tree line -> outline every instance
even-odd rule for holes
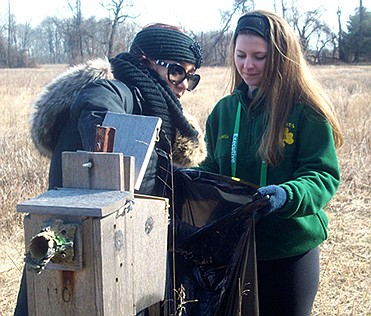
[[[73,65],[97,57],[112,57],[121,52],[128,50],[135,34],[142,28],[135,23],[135,16],[128,14],[129,8],[133,7],[131,0],[99,0],[101,5],[107,10],[107,17],[99,19],[95,17],[83,18],[81,6],[81,0],[67,0],[71,14],[69,18],[47,17],[37,27],[32,27],[29,23],[21,24],[16,22],[16,17],[11,12],[10,0],[8,0],[8,11],[7,22],[0,26],[0,68],[31,67],[41,64],[53,64],[60,63]],[[337,63],[350,63],[369,62],[371,58],[371,14],[362,4],[362,0],[359,0],[359,5],[349,17],[345,26],[341,23],[342,13],[340,6],[337,12],[339,29],[335,32],[327,25],[323,7],[310,11],[301,12],[295,1],[291,1],[290,6],[286,5],[287,1],[281,0],[279,13],[285,17],[296,31],[308,60],[314,64]],[[204,64],[210,66],[222,66],[226,64],[228,55],[228,49],[233,30],[232,25],[233,18],[255,7],[254,0],[234,0],[230,10],[221,12],[221,27],[217,30],[196,33],[191,31],[187,32],[202,45],[204,53]],[[274,8],[279,7],[274,0]]]

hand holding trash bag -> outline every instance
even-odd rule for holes
[[[287,200],[287,194],[285,190],[281,187],[276,185],[270,185],[268,186],[262,187],[257,190],[258,194],[262,196],[268,196],[269,198],[269,204],[264,208],[258,211],[262,216],[265,216],[280,209],[286,204]]]

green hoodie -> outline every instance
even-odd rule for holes
[[[257,256],[258,260],[269,260],[294,256],[301,254],[316,247],[326,239],[328,235],[327,227],[328,220],[323,208],[331,199],[336,192],[340,182],[340,172],[331,128],[328,122],[308,106],[298,104],[294,108],[288,119],[283,137],[284,143],[284,160],[276,167],[268,166],[266,184],[276,184],[284,188],[288,194],[288,201],[282,209],[263,218],[256,224],[256,236]],[[260,184],[261,160],[257,154],[264,128],[263,119],[264,115],[262,104],[251,108],[247,105],[251,100],[247,98],[247,85],[241,85],[233,95],[226,96],[218,102],[208,118],[206,125],[206,136],[208,156],[199,168],[209,172],[231,176],[231,149],[238,102],[242,104],[238,142],[236,176],[241,179],[258,185]]]

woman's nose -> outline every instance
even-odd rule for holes
[[[188,78],[185,78],[183,81],[176,85],[177,88],[182,90],[183,92],[188,89],[189,85]]]
[[[252,58],[246,57],[245,64],[244,62],[244,67],[248,69],[251,68],[255,67],[254,66],[254,64]]]

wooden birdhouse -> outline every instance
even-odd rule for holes
[[[135,135],[135,142],[141,146],[146,143],[147,150],[136,147],[136,156],[126,156],[124,147],[114,150],[117,152],[66,152],[62,153],[63,175],[63,187],[50,190],[32,199],[17,204],[17,211],[25,213],[24,224],[26,247],[27,282],[29,315],[135,315],[141,310],[164,299],[165,288],[168,218],[168,199],[134,194],[134,187],[146,166],[145,161],[150,153],[160,123],[157,118],[150,118],[142,128],[149,136]],[[125,124],[137,124],[134,117],[125,117]]]

